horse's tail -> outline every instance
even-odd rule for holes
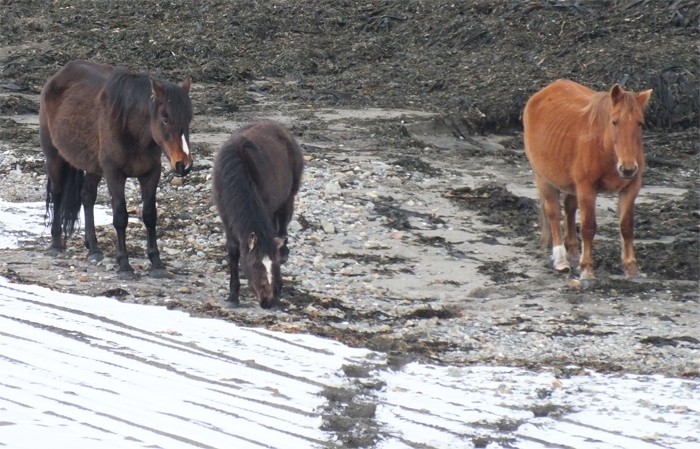
[[[79,215],[82,203],[81,198],[81,193],[85,172],[74,167],[64,162],[61,176],[63,185],[61,191],[61,199],[58,207],[55,207],[52,215],[50,206],[55,200],[51,192],[52,183],[48,175],[46,186],[47,191],[46,200],[46,215],[48,218],[48,225],[51,226],[54,220],[60,220],[62,230],[64,239],[73,234],[76,229],[76,224],[79,220]]]
[[[544,198],[540,194],[539,199],[539,225],[541,230],[540,239],[540,244],[545,251],[547,251],[551,242],[551,224],[546,214]]]

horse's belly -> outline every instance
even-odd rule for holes
[[[81,139],[71,135],[61,135],[65,133],[58,132],[56,137],[53,138],[54,144],[59,151],[59,154],[71,165],[79,169],[90,173],[101,174],[102,172],[97,155],[98,155],[98,150],[96,146],[97,138],[93,141],[90,139]]]

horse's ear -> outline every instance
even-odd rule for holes
[[[249,251],[252,251],[257,243],[257,237],[255,233],[253,232],[252,232],[249,237],[248,240],[248,247]]]
[[[615,84],[612,88],[610,92],[610,95],[613,105],[617,104],[622,98],[624,93],[623,89],[618,85],[620,84]]]
[[[286,243],[287,237],[275,237],[274,240],[275,243],[278,249],[279,249]]]
[[[648,103],[649,100],[653,91],[651,88],[650,90],[644,91],[638,94],[637,96],[637,100],[642,108],[645,108]]]
[[[152,89],[152,95],[154,99],[155,100],[159,103],[163,103],[165,100],[165,93],[162,87],[157,81],[152,78],[150,78],[151,85]]]
[[[181,86],[189,95],[189,93],[191,86],[191,77],[188,75],[183,81],[181,84]]]

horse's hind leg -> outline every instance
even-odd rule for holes
[[[45,166],[47,179],[46,184],[46,213],[47,217],[50,221],[52,242],[49,251],[51,253],[58,253],[65,248],[62,238],[61,221],[59,215],[61,198],[62,184],[63,164],[66,163],[58,153],[58,149],[54,146],[46,125],[42,123],[40,127],[40,144],[45,156]]]
[[[226,247],[229,259],[230,277],[230,283],[229,281],[230,291],[229,296],[227,300],[235,304],[239,304],[239,292],[240,288],[239,267],[239,261],[240,255],[239,242],[234,238],[226,234]]]
[[[580,257],[579,247],[579,243],[577,235],[576,222],[576,212],[578,208],[578,200],[576,196],[571,194],[565,194],[564,199],[565,221],[566,228],[565,239],[565,246],[568,260],[577,264]]]
[[[63,182],[63,177],[65,160],[58,154],[58,150],[54,147],[50,140],[45,142],[42,134],[41,143],[46,157],[47,187],[47,196],[46,201],[47,213],[50,217],[51,227],[51,234],[52,240],[49,253],[55,255],[61,253],[65,248],[65,243],[63,240],[63,236],[61,214]]]
[[[561,223],[561,209],[559,197],[559,190],[548,182],[540,177],[536,175],[536,183],[544,202],[544,210],[546,218],[550,222],[552,244],[553,264],[556,271],[566,271],[570,270],[570,265],[566,256],[566,250],[562,242]]]
[[[280,264],[284,264],[288,259],[289,255],[289,251],[286,240],[288,236],[287,229],[288,224],[291,220],[293,214],[295,197],[292,195],[287,200],[275,213],[275,220],[277,224],[278,237],[285,239],[284,243],[280,248]]]
[[[98,186],[101,180],[101,175],[86,173],[81,192],[81,198],[84,210],[85,220],[85,237],[84,241],[88,252],[87,260],[91,262],[98,262],[102,260],[103,256],[102,252],[99,248],[96,236],[94,220],[94,206],[96,201]]]
[[[160,176],[160,165],[157,168],[143,176],[139,177],[143,203],[143,221],[147,231],[147,254],[151,264],[151,270],[149,275],[154,278],[168,278],[172,277],[161,260],[159,250],[157,244],[156,225],[157,221],[156,192]]]

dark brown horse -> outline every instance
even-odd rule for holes
[[[300,188],[303,166],[303,156],[299,146],[291,134],[279,124],[264,122],[243,127],[223,144],[216,157],[213,170],[213,196],[223,223],[230,266],[230,293],[227,300],[239,304],[239,258],[244,273],[263,308],[270,308],[278,304],[282,285],[280,265],[286,262],[289,252],[286,245],[287,227],[293,213],[295,196]]]
[[[650,89],[638,94],[624,90],[617,84],[608,92],[597,92],[571,81],[559,80],[539,91],[528,101],[523,114],[525,149],[535,175],[535,180],[541,196],[543,213],[542,228],[543,243],[547,243],[552,236],[554,269],[570,270],[569,261],[580,257],[575,221],[576,209],[580,209],[583,247],[580,261],[581,279],[594,279],[591,249],[596,229],[595,204],[598,193],[617,193],[619,197],[620,230],[623,242],[622,261],[626,275],[630,277],[640,275],[633,249],[634,226],[633,221],[634,202],[640,189],[644,163],[642,140],[643,111],[652,93]],[[566,237],[562,243],[559,191],[564,193]]]
[[[133,269],[129,263],[125,240],[125,234],[128,218],[124,191],[127,178],[134,177],[139,180],[143,203],[143,220],[147,230],[147,253],[152,266],[150,275],[157,278],[170,276],[160,258],[156,237],[156,192],[161,174],[161,157],[164,151],[174,172],[182,177],[192,169],[192,157],[189,147],[189,125],[193,115],[189,92],[191,82],[188,76],[180,86],[163,81],[158,81],[145,74],[133,74],[121,68],[80,60],[69,62],[46,83],[40,96],[40,142],[46,158],[47,182],[47,213],[51,219],[52,253],[58,253],[65,249],[65,240],[74,231],[82,203],[85,217],[85,243],[90,261],[100,261],[103,256],[96,239],[93,210],[100,180],[104,175],[112,200],[113,222],[117,235],[116,257],[119,278],[134,279]]]

